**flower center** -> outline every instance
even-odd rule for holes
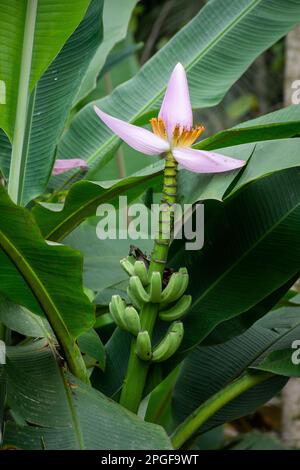
[[[190,147],[198,138],[203,132],[205,128],[201,125],[199,125],[194,128],[185,128],[179,125],[177,125],[174,130],[171,144],[173,148],[174,147]],[[152,118],[150,121],[152,127],[153,133],[166,140],[167,140],[167,136],[165,124],[162,118]]]

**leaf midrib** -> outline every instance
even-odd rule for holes
[[[85,450],[86,448],[85,446],[83,434],[81,428],[80,422],[74,401],[73,396],[70,385],[62,369],[58,364],[57,366],[59,369],[60,374],[62,378],[63,384],[66,394],[66,398],[68,403],[73,424],[73,429],[77,439],[77,441],[79,445],[80,450]]]

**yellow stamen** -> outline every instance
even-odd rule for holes
[[[152,127],[153,133],[157,135],[162,138],[166,139],[166,131],[163,119],[161,118],[152,118],[150,121]]]
[[[159,129],[161,137],[166,138],[167,134],[166,135],[166,130],[164,122],[162,118],[158,118],[158,121]]]
[[[186,147],[190,147],[198,138],[203,132],[204,130],[204,126],[200,125],[195,128],[189,129],[183,129],[178,139],[177,140],[177,145],[179,146]]]
[[[173,134],[172,143],[173,148],[177,146],[184,147],[190,147],[198,138],[202,134],[204,130],[204,126],[200,125],[194,128],[182,128],[181,126],[177,125],[174,130]],[[164,139],[168,139],[167,138],[166,130],[164,122],[162,118],[151,118],[150,121],[152,127],[153,133]]]
[[[177,146],[179,138],[180,138],[180,127],[177,125],[175,128],[173,133],[172,144],[174,147]]]
[[[159,135],[158,124],[157,120],[156,118],[152,118],[151,120],[150,118],[150,123],[152,127],[153,133],[157,135]]]

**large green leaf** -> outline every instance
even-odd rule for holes
[[[247,164],[240,173],[236,171],[216,174],[198,174],[183,170],[179,172],[178,183],[178,197],[180,201],[187,203],[193,203],[200,200],[214,199],[221,200],[246,184],[264,176],[289,168],[300,166],[299,148],[300,144],[300,138],[294,138],[292,139],[286,139],[265,141],[253,143],[237,145],[220,150],[220,153],[237,158],[247,160]]]
[[[70,374],[66,374],[56,361],[56,353],[52,344],[41,340],[32,344],[7,348],[7,364],[5,368],[8,390],[8,403],[10,407],[27,425],[22,426],[9,421],[5,427],[4,441],[6,445],[14,445],[23,449],[44,449],[48,450],[57,449],[63,450],[80,449],[134,450],[143,449],[170,449],[171,445],[166,433],[161,427],[144,422],[136,416],[110,400],[102,394],[77,380]]]
[[[0,211],[2,216],[0,222],[0,292],[13,302],[24,306],[34,313],[44,314],[47,318],[65,352],[69,365],[75,366],[73,353],[79,357],[75,340],[79,335],[92,327],[95,320],[93,306],[82,290],[82,259],[79,253],[69,248],[56,245],[51,245],[44,241],[36,224],[29,211],[13,204],[2,187],[0,194]]]
[[[285,323],[283,314],[278,310],[261,319],[242,335],[220,345],[207,347],[199,346],[185,359],[177,382],[175,386],[173,400],[173,411],[178,422],[182,421],[201,404],[228,384],[239,377],[250,367],[254,365],[259,361],[259,357],[265,356],[269,351],[278,349],[287,338],[282,327],[283,323],[286,327],[292,322],[289,316]],[[224,407],[211,418],[201,429],[202,431],[250,413],[272,397],[286,382],[286,378],[275,376],[249,390]]]
[[[284,307],[279,309],[271,315],[268,315],[263,323],[263,327],[267,330],[274,329],[280,334],[280,341],[278,346],[267,353],[257,361],[255,368],[290,377],[300,377],[300,367],[298,363],[299,359],[299,349],[300,321],[300,307]]]
[[[0,322],[6,326],[11,330],[18,332],[22,335],[37,338],[47,338],[53,342],[54,335],[48,322],[47,319],[33,313],[27,309],[4,299],[0,299]],[[105,368],[105,349],[98,335],[95,330],[91,329],[81,334],[78,338],[78,343],[80,350],[94,360],[94,365],[100,367],[103,371]]]
[[[30,80],[30,90],[32,91],[38,80],[57,54],[67,39],[72,33],[82,19],[89,4],[90,0],[73,0],[71,10],[69,0],[39,0],[37,9],[34,44]],[[19,80],[22,71],[20,70],[23,44],[23,38],[26,13],[27,0],[0,0],[1,13],[0,24],[0,47],[1,79],[6,83],[6,105],[1,105],[0,126],[12,140],[17,102]]]
[[[172,264],[176,265],[187,266],[190,274],[190,283],[189,290],[193,297],[191,309],[185,320],[185,334],[181,349],[186,351],[202,340],[219,324],[248,310],[291,279],[299,271],[300,251],[298,240],[300,233],[300,170],[290,169],[255,181],[238,192],[219,207],[211,217],[208,210],[207,217],[204,248],[199,251],[185,251],[183,241],[180,248],[175,244]]]
[[[258,55],[281,37],[300,20],[299,5],[293,0],[231,0],[211,0],[190,23],[189,23],[152,58],[133,79],[117,88],[111,95],[97,103],[104,110],[127,121],[133,122],[146,113],[157,108],[162,99],[171,71],[178,61],[182,62],[188,73],[192,103],[195,108],[214,105],[220,101],[224,95]],[[70,159],[76,149],[92,168],[88,176],[92,180],[93,171],[104,165],[111,156],[119,140],[99,121],[91,103],[77,114],[69,130],[65,135],[59,149],[59,156]]]
[[[209,150],[230,146],[239,145],[244,143],[286,138],[300,134],[300,110],[298,105],[293,105],[242,123],[232,128],[220,132],[197,143],[194,147]]]
[[[211,345],[225,342],[233,337],[241,334],[253,325],[257,321],[265,315],[272,309],[278,306],[281,301],[298,279],[300,274],[300,269],[291,279],[262,300],[248,310],[239,315],[219,324],[203,342],[206,345]]]
[[[54,161],[57,142],[63,131],[67,117],[88,65],[102,38],[102,28],[101,24],[103,0],[93,0],[84,19],[72,35],[39,81],[37,85],[34,101],[27,118],[31,123],[27,130],[26,141],[23,148],[24,166],[19,187],[19,200],[23,205],[44,191],[48,181]],[[0,133],[0,167],[7,178],[9,174],[11,155],[11,146],[5,134]]]
[[[76,99],[78,101],[85,97],[90,92],[95,88],[99,74],[101,71],[105,63],[109,53],[118,42],[125,38],[130,18],[133,10],[138,0],[104,0],[103,19],[104,28],[103,41],[101,45],[97,50],[87,69],[84,79],[82,83]]]
[[[232,189],[230,194],[245,185],[268,174],[277,172],[286,169],[300,166],[300,156],[299,156],[300,140],[298,137],[293,139],[283,139],[279,141],[272,141],[257,143],[248,164],[245,168],[237,182]]]
[[[0,322],[9,328],[9,329],[19,333],[22,335],[37,338],[48,338],[53,337],[53,334],[46,319],[29,311],[29,310],[25,308],[15,304],[5,299],[0,297]]]
[[[70,190],[67,196],[64,206],[45,206],[39,205],[34,208],[33,213],[42,232],[45,238],[52,240],[58,241],[64,238],[82,222],[88,216],[95,215],[97,207],[101,204],[108,203],[118,206],[118,196],[126,193],[129,203],[141,194],[149,187],[154,187],[162,181],[160,176],[162,165],[151,166],[140,173],[118,181],[97,182],[83,181],[75,183]]]

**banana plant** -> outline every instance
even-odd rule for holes
[[[129,79],[103,97],[100,90],[103,80],[112,88],[114,72],[120,78],[124,61],[131,60],[122,41],[140,14],[137,0],[73,0],[72,9],[66,0],[0,0],[0,213],[0,360],[6,352],[4,364],[0,364],[0,439],[2,448],[41,450],[63,449],[156,450],[197,449],[214,428],[249,414],[276,395],[291,377],[300,377],[295,346],[299,333],[299,298],[290,289],[299,277],[300,197],[299,149],[300,113],[297,104],[274,111],[205,137],[205,123],[194,122],[193,111],[217,105],[259,55],[286,35],[300,20],[299,0],[211,0],[147,62]],[[99,208],[118,215],[117,229],[121,223],[123,197],[128,205],[122,219],[128,232],[134,220],[131,212],[136,202],[143,206],[147,218],[156,202],[160,200],[153,241],[145,227],[146,239],[99,237]],[[204,245],[190,252],[184,238],[177,237],[176,208],[192,205],[192,214],[179,225],[182,231],[196,219],[198,203],[205,205]],[[125,145],[132,147],[130,153],[141,160],[143,169],[110,182],[102,178],[102,170],[121,156]],[[116,43],[120,61],[114,62]],[[133,54],[139,49],[132,43]]]

